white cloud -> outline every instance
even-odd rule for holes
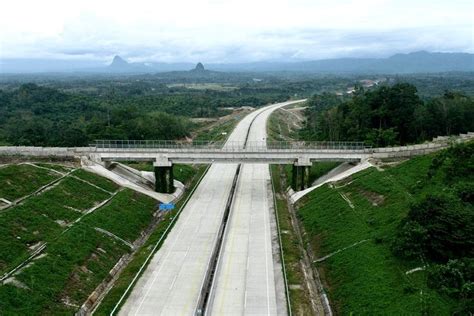
[[[399,52],[424,49],[443,51],[473,51],[473,18],[474,6],[471,1],[459,0],[446,1],[426,0],[361,0],[357,1],[341,0],[332,1],[314,0],[190,0],[137,0],[133,1],[91,0],[41,0],[0,0],[0,58],[27,57],[89,58],[106,61],[115,53],[134,60],[177,61],[194,61],[198,59],[207,62],[300,58],[305,59],[347,56],[379,56]]]

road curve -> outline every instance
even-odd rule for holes
[[[218,231],[223,218],[225,207],[237,169],[238,164],[213,164],[188,202],[182,213],[160,249],[154,256],[145,271],[136,284],[118,315],[193,315],[196,309],[206,273],[209,267],[211,255],[217,240]],[[273,108],[286,105],[286,102],[265,107],[252,112],[239,122],[227,141],[244,141],[254,120],[261,113]]]

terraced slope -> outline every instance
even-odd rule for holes
[[[103,178],[81,170],[77,170],[64,175],[29,165],[1,167],[0,188],[7,182],[11,188],[22,187],[22,179],[14,176],[17,170],[21,173],[36,172],[32,178],[36,185],[27,190],[16,190],[16,196],[27,194],[51,180],[62,178],[45,190],[24,200],[20,204],[12,206],[0,212],[0,275],[4,275],[0,284],[0,314],[69,314],[74,313],[101,281],[107,277],[110,270],[124,254],[131,252],[131,244],[141,236],[142,231],[152,223],[156,201],[148,197],[127,189],[121,189],[115,184]]]

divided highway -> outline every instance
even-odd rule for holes
[[[201,296],[202,290],[206,283],[207,272],[213,263],[212,257],[216,246],[227,203],[238,168],[238,164],[213,164],[190,199],[159,251],[156,253],[120,311],[120,315],[195,315]],[[272,234],[277,233],[271,229],[273,214],[273,201],[267,188],[270,180],[268,164],[244,164],[241,170],[221,252],[207,309],[208,314],[222,315],[243,314],[258,314],[273,315],[285,313],[285,297],[280,264],[275,265],[279,258],[272,250]],[[297,101],[271,105],[252,112],[239,123],[229,137],[228,141],[262,140],[266,138],[266,121],[271,111]]]

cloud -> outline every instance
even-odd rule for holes
[[[213,0],[175,1],[153,0],[137,0],[132,3],[108,0],[73,0],[69,1],[45,0],[38,3],[24,0],[16,0],[4,5],[0,14],[0,58],[23,57],[77,59],[108,61],[116,54],[133,61],[196,62],[239,62],[265,60],[300,60],[343,57],[384,57],[394,53],[421,50],[474,52],[472,12],[474,6],[470,1],[454,0],[449,2],[420,0],[362,0],[358,1],[340,0],[329,1],[315,0]]]

